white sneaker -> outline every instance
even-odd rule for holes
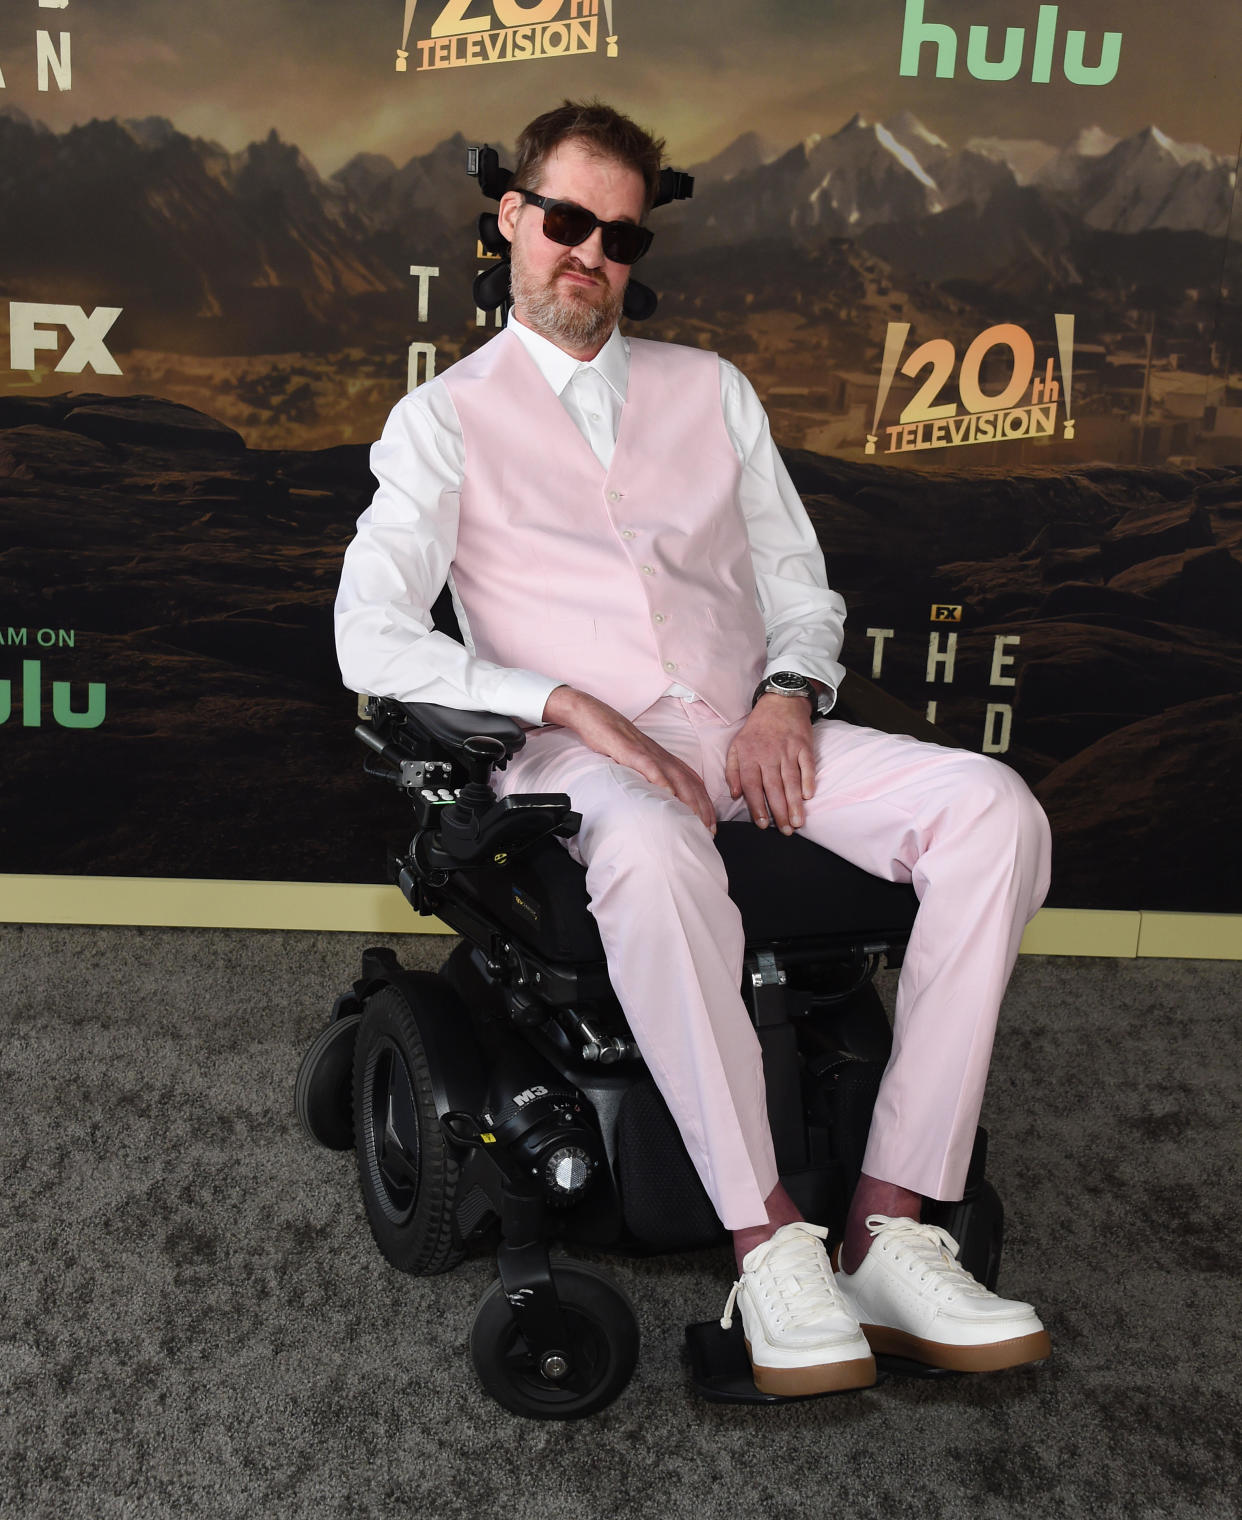
[[[822,1243],[828,1231],[802,1221],[785,1225],[743,1258],[741,1278],[735,1283],[721,1320],[722,1329],[730,1329],[735,1301],[739,1308],[756,1386],[763,1393],[795,1396],[871,1386],[876,1380],[875,1360],[855,1318],[849,1313],[838,1290]]]
[[[1051,1354],[1050,1339],[1031,1304],[1000,1298],[982,1285],[956,1260],[960,1246],[941,1227],[875,1214],[865,1220],[874,1240],[855,1273],[836,1272],[836,1280],[847,1307],[856,1316],[873,1352],[900,1356],[939,1368],[966,1372],[998,1370],[1043,1360]]]

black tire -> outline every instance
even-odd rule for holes
[[[331,1150],[349,1150],[354,1144],[352,1087],[354,1047],[361,1016],[354,1014],[332,1021],[316,1038],[301,1059],[295,1085],[295,1110],[304,1131],[315,1142]]]
[[[576,1374],[571,1387],[544,1377],[519,1330],[499,1278],[489,1287],[480,1301],[470,1336],[470,1350],[476,1372],[485,1390],[509,1411],[528,1418],[565,1420],[590,1416],[613,1402],[627,1386],[637,1364],[640,1336],[634,1311],[628,1297],[608,1277],[581,1263],[559,1260],[553,1264],[553,1279],[572,1342],[568,1349]]]
[[[380,1251],[394,1267],[414,1275],[431,1276],[454,1268],[465,1255],[456,1231],[455,1209],[459,1175],[458,1163],[440,1127],[425,1049],[416,1020],[398,990],[387,986],[367,1000],[356,1044],[354,1066],[354,1123],[360,1184],[369,1224]]]

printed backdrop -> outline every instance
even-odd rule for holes
[[[851,612],[846,651],[857,706],[881,693],[957,742],[1002,756],[1032,783],[1055,825],[1057,906],[1242,911],[1236,766],[1242,732],[1242,219],[1236,214],[1242,17],[1235,0],[1201,0],[1177,14],[1154,0],[992,5],[965,0],[298,0],[11,1],[0,15],[0,864],[3,872],[361,881],[380,879],[381,837],[402,819],[395,800],[362,778],[351,701],[335,674],[329,614],[341,552],[371,491],[366,448],[402,391],[452,362],[494,330],[471,299],[482,197],[465,170],[465,146],[488,141],[509,164],[517,128],[562,97],[602,96],[667,136],[672,162],[695,173],[694,199],[652,213],[656,242],[639,272],[662,296],[644,334],[719,349],[756,383]]]

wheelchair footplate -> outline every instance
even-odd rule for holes
[[[710,1402],[756,1404],[784,1404],[831,1396],[820,1394],[792,1397],[761,1392],[754,1384],[739,1314],[729,1331],[724,1330],[716,1319],[686,1325],[685,1336],[691,1381],[697,1393]],[[900,1357],[881,1355],[876,1357],[878,1379],[881,1383],[889,1376],[936,1378],[958,1375]]]

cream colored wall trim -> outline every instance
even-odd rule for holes
[[[345,884],[184,879],[0,875],[0,922],[24,923],[346,931],[384,935],[448,932],[438,920],[416,916],[396,887]],[[1026,930],[1021,947],[1023,954],[1242,959],[1242,915],[1158,913],[1100,910],[1044,909]]]
[[[1090,956],[1132,959],[1138,952],[1141,916],[1137,911],[1046,909],[1040,911],[1026,929],[1020,949],[1021,954]]]
[[[1147,957],[1229,959],[1242,959],[1242,915],[1228,915],[1155,912],[1145,912],[1142,916],[1138,954]]]
[[[346,931],[382,934],[449,932],[438,921],[415,914],[396,886],[224,880],[44,876],[0,876],[0,922]]]

